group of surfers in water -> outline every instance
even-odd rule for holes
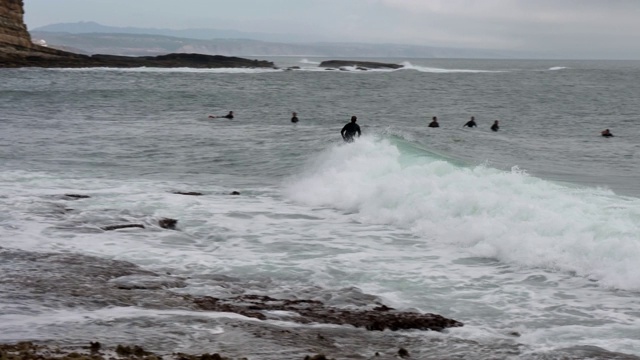
[[[361,130],[358,124],[356,124],[357,118],[356,116],[352,116],[350,122],[343,127],[341,131],[341,135],[344,141],[348,142],[352,142],[356,136],[361,136]],[[432,116],[432,120],[427,126],[431,128],[436,128],[440,127],[436,116]],[[474,116],[471,116],[470,120],[462,126],[472,128],[477,126]],[[209,115],[209,118],[222,118],[233,119],[234,117],[233,111],[229,111],[228,115],[221,116]],[[495,120],[490,129],[496,133],[499,129],[499,120]],[[606,137],[612,137],[614,136],[609,129],[606,129],[601,132],[601,136]],[[291,123],[298,123],[299,119],[296,112],[292,112]]]
[[[463,125],[463,127],[468,127],[470,128],[477,127],[477,123],[475,121],[475,117],[471,116],[470,120]],[[427,127],[436,128],[440,127],[436,116],[433,116],[431,121]],[[490,129],[496,133],[499,129],[499,120],[495,120]]]

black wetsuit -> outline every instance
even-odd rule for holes
[[[473,120],[468,121],[465,125],[462,126],[465,127],[477,127],[477,125],[475,121]]]
[[[429,123],[428,127],[433,128],[437,128],[439,127],[439,123],[436,121],[431,121],[433,122]]]
[[[293,123],[297,123],[299,120],[297,116],[293,116],[291,119],[292,124]]]
[[[234,117],[234,115],[232,114],[228,114],[224,116],[222,116],[222,118],[233,119]]]
[[[499,129],[499,125],[494,123],[491,127],[491,130],[495,132],[497,132]]]
[[[351,142],[356,134],[357,133],[359,137],[361,135],[361,131],[359,125],[354,122],[350,122],[343,127],[341,131],[341,134],[344,140],[348,142]]]

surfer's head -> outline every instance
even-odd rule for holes
[[[354,123],[357,121],[357,117],[356,116],[352,116],[351,118],[351,122],[355,122]]]

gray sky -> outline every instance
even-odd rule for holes
[[[270,33],[295,33],[307,36],[310,41],[325,41],[385,43],[540,52],[571,58],[599,58],[640,59],[640,0],[180,0],[25,0],[25,21],[29,29],[50,24],[66,22],[94,21],[104,25],[182,29],[189,28],[208,28]]]

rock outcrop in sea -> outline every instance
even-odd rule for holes
[[[319,67],[332,68],[355,67],[363,69],[399,69],[403,67],[403,65],[396,64],[390,63],[386,63],[366,61],[342,60],[330,60],[326,61],[322,61]]]
[[[140,67],[156,67],[229,68],[243,67],[248,68],[274,68],[274,63],[263,60],[254,60],[236,57],[229,57],[217,55],[192,54],[178,53],[156,56],[133,57],[109,55],[82,55],[33,44],[30,35],[24,22],[24,0],[1,0],[0,5],[0,67],[62,67],[67,68],[90,67],[117,67],[121,68]]]

